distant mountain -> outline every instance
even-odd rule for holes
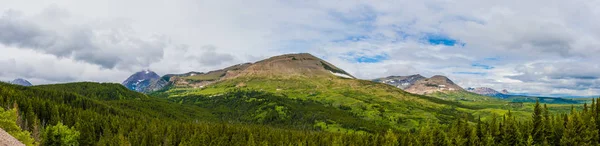
[[[176,87],[182,87],[201,88],[214,83],[225,80],[240,77],[293,77],[306,76],[310,77],[325,76],[330,77],[330,76],[349,79],[354,79],[356,78],[343,70],[329,63],[310,54],[304,53],[298,54],[289,54],[277,56],[253,63],[244,63],[235,65],[225,68],[204,73],[202,72],[191,72],[183,74],[167,74],[161,78],[165,80]]]
[[[354,79],[356,78],[345,71],[325,61],[310,54],[306,53],[301,53],[299,54],[289,54],[277,56],[272,57],[255,63],[250,65],[236,76],[270,77],[325,77],[336,76],[340,78]]]
[[[509,92],[505,89],[504,89],[500,92],[503,94],[510,94],[510,92]]]
[[[122,85],[128,88],[128,89],[140,92],[147,93],[159,90],[163,88],[168,85],[168,82],[162,79],[159,75],[152,71],[148,70],[144,70],[144,71],[137,72],[132,75],[123,82]]]
[[[419,74],[415,74],[417,75],[403,76],[390,76],[385,78],[381,78],[375,79],[372,81],[383,83],[392,85],[402,89],[405,89],[413,85],[416,81],[424,79],[427,79]]]
[[[10,82],[12,84],[24,86],[32,86],[32,84],[28,81],[24,79],[20,78],[16,79]]]
[[[423,95],[438,92],[446,92],[465,91],[463,88],[457,85],[452,81],[446,77],[440,75],[436,75],[430,78],[423,77],[419,74],[414,75],[406,76],[391,76],[384,78],[378,78],[371,81],[392,85],[414,94],[419,94]]]
[[[502,99],[510,97],[510,96],[503,93],[497,91],[493,89],[485,87],[479,87],[475,88],[467,88],[467,91],[481,95],[493,97],[499,98],[503,98]]]

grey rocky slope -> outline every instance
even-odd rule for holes
[[[417,81],[423,79],[427,79],[419,74],[415,74],[417,75],[403,76],[391,76],[383,78],[374,79],[373,81],[383,83],[389,84],[397,87],[403,89],[405,89],[411,86]]]
[[[454,92],[465,91],[463,88],[457,85],[452,81],[446,77],[440,75],[436,75],[430,78],[424,77],[418,74],[414,75],[406,76],[392,76],[383,78],[376,79],[372,81],[379,82],[389,84],[395,86],[404,90],[411,93],[418,94],[429,94],[437,92]]]

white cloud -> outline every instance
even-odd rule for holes
[[[496,1],[465,0],[459,1],[438,0],[416,1],[289,1],[261,0],[252,2],[231,0],[210,1],[180,0],[171,1],[149,0],[120,1],[116,0],[88,1],[59,0],[55,1],[7,0],[0,7],[0,12],[16,12],[15,16],[0,18],[0,27],[23,36],[0,34],[1,42],[12,49],[39,50],[33,54],[48,56],[48,61],[30,62],[20,58],[0,59],[0,65],[16,69],[0,73],[0,78],[6,79],[14,77],[25,71],[37,71],[43,62],[71,62],[78,69],[65,71],[111,74],[105,78],[101,77],[68,75],[64,77],[52,77],[36,74],[30,76],[53,82],[62,82],[80,80],[111,81],[120,82],[127,73],[144,68],[150,68],[163,74],[192,71],[207,71],[238,63],[256,60],[278,54],[296,52],[310,52],[335,64],[360,78],[368,79],[391,75],[405,75],[418,73],[428,76],[439,74],[447,75],[463,86],[485,86],[517,92],[547,94],[568,94],[583,95],[600,94],[600,83],[594,79],[584,79],[575,77],[592,75],[598,71],[591,62],[600,62],[595,55],[600,54],[600,20],[594,18],[600,17],[600,2],[580,0],[571,1],[551,0],[520,1],[516,0]],[[431,36],[437,36],[456,41],[456,46],[431,45],[426,38]],[[354,57],[387,55],[386,60],[373,63],[357,63]],[[494,67],[489,69],[473,66],[475,63]],[[17,65],[24,62],[30,65]]]

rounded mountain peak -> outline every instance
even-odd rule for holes
[[[417,94],[428,94],[436,92],[448,92],[463,91],[465,90],[461,87],[455,84],[455,83],[445,76],[440,75],[436,75],[430,78],[419,80],[405,90],[406,91]]]
[[[430,78],[428,79],[438,82],[445,82],[450,84],[454,84],[453,81],[448,78],[448,77],[440,75],[435,75]]]
[[[299,53],[297,54],[288,54],[276,56],[263,60],[259,61],[255,63],[250,66],[239,75],[242,76],[292,76],[296,75],[301,76],[330,76],[332,75],[347,78],[355,78],[345,71],[311,54],[307,53]]]

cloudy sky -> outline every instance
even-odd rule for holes
[[[359,78],[368,79],[393,75],[421,74],[425,76],[446,75],[463,87],[489,87],[499,90],[506,89],[512,92],[538,95],[575,95],[579,96],[600,95],[600,18],[600,1],[580,0],[507,0],[491,2],[478,0],[433,0],[411,1],[396,0],[368,1],[338,0],[256,0],[250,1],[212,0],[53,0],[0,0],[0,80],[6,81],[16,78],[25,78],[36,84],[43,84],[82,81],[120,82],[136,71],[149,68],[160,74],[196,71],[208,71],[244,62],[250,62],[285,53],[308,52],[333,63]]]

